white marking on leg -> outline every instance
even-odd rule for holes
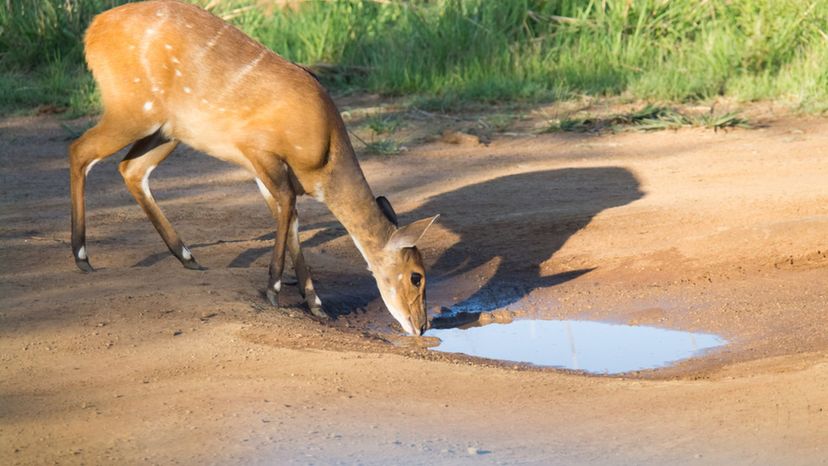
[[[314,300],[315,305],[321,307],[322,303],[319,297],[317,295]]]
[[[87,254],[85,246],[81,246],[78,251],[77,255],[78,259],[82,260],[86,260],[87,258]]]
[[[190,260],[192,259],[192,255],[190,251],[187,247],[182,247],[182,252],[181,250],[182,257],[186,260]]]
[[[291,233],[298,243],[298,230],[299,226],[297,218],[295,214],[292,219],[290,227],[291,229]]]
[[[320,202],[324,203],[325,199],[325,197],[323,187],[321,182],[317,182],[314,187],[314,198]]]
[[[273,197],[267,188],[264,184],[259,178],[255,178],[258,188],[265,199],[273,199]]]
[[[94,159],[89,163],[85,169],[85,171],[84,175],[87,176],[95,164],[96,164],[102,159]]]
[[[152,201],[155,201],[149,187],[149,178],[152,171],[157,167],[154,165],[149,167],[142,178],[141,185],[142,190],[147,198]]]
[[[148,101],[144,103],[143,108],[145,112],[148,112],[152,110],[153,106],[153,102],[152,101]]]
[[[281,280],[275,282],[273,286],[274,290],[278,293],[280,292],[281,288]]]

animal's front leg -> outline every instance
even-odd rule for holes
[[[257,184],[271,211],[276,222],[276,227],[274,248],[269,270],[269,278],[266,293],[268,299],[273,306],[279,306],[279,296],[282,286],[282,276],[284,269],[285,255],[292,213],[295,207],[295,194],[286,178],[286,166],[271,170],[257,170],[258,177],[256,179]]]
[[[314,316],[325,319],[329,317],[322,307],[322,303],[315,291],[312,281],[310,269],[306,263],[302,252],[298,234],[298,213],[295,208],[291,218],[287,244],[288,250],[291,255],[296,275],[298,280],[299,290],[304,297],[310,311]]]

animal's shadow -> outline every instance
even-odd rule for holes
[[[440,224],[458,236],[458,241],[441,254],[430,269],[431,282],[441,284],[468,273],[497,259],[494,273],[482,271],[489,277],[479,289],[451,307],[456,312],[487,312],[517,302],[534,289],[549,287],[568,281],[593,270],[596,266],[545,276],[541,266],[560,250],[571,236],[589,224],[595,216],[606,209],[625,205],[643,197],[638,181],[632,173],[621,167],[596,167],[556,169],[508,175],[470,185],[434,197],[410,214],[413,219],[440,212]]]
[[[520,300],[533,290],[556,285],[578,277],[599,265],[545,276],[541,266],[561,249],[571,236],[589,224],[596,215],[607,209],[625,205],[642,198],[639,182],[630,171],[619,167],[589,167],[556,169],[508,175],[465,186],[430,198],[418,208],[400,216],[401,224],[438,213],[440,225],[458,236],[458,241],[442,253],[428,271],[431,286],[452,286],[454,280],[492,262],[495,271],[480,270],[488,279],[478,289],[451,307],[456,312],[486,312],[507,306]],[[378,293],[369,274],[347,277],[321,271],[327,281],[317,280],[317,288],[335,315],[346,314],[355,309],[364,308],[377,297]],[[346,231],[335,221],[311,226],[319,230],[314,236],[303,241],[303,248],[319,246],[344,235]],[[246,249],[230,263],[230,267],[247,267],[260,257],[271,253],[272,247]],[[149,257],[137,265],[148,265],[164,255]],[[344,294],[327,292],[326,288],[351,290]],[[273,238],[271,233],[256,239]]]
[[[543,275],[542,265],[561,249],[571,236],[589,224],[596,215],[607,209],[628,204],[643,197],[638,180],[630,171],[619,167],[590,167],[557,169],[508,175],[473,184],[432,197],[417,209],[401,215],[401,224],[438,213],[440,225],[459,237],[457,242],[439,256],[429,270],[430,285],[447,286],[456,279],[497,259],[494,272],[486,272],[488,278],[480,288],[451,308],[458,312],[487,312],[517,302],[533,290],[556,285],[575,278],[594,269],[598,265],[551,275]],[[330,296],[327,301],[337,303],[338,313],[347,313],[346,308],[360,308],[376,298],[377,293],[369,276],[347,277],[351,284],[358,284],[357,289],[374,290],[369,293],[351,293],[347,296]],[[318,246],[346,234],[339,224],[328,225],[303,243],[304,247]],[[244,266],[270,250],[257,248],[245,251],[232,263],[236,266]],[[324,283],[317,287],[324,290]]]

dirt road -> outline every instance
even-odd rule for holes
[[[302,239],[322,299],[339,318],[320,324],[304,314],[294,290],[289,298],[297,307],[270,309],[262,296],[272,239],[273,224],[254,184],[242,171],[184,149],[154,172],[154,194],[207,271],[185,271],[170,254],[120,181],[114,158],[97,165],[88,182],[89,254],[99,271],[89,276],[76,270],[70,255],[66,132],[51,116],[0,120],[0,461],[4,464],[205,464],[664,464],[826,464],[828,460],[828,161],[828,120],[786,118],[757,129],[717,132],[691,129],[658,133],[499,135],[488,146],[435,141],[413,144],[401,155],[363,157],[363,168],[376,193],[389,196],[404,222],[440,212],[440,224],[426,236],[422,250],[429,265],[429,305],[480,311],[506,309],[526,315],[619,322],[718,333],[731,343],[721,351],[665,369],[608,378],[436,354],[400,339],[353,244],[321,203],[301,200]]]

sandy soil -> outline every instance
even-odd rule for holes
[[[242,171],[187,150],[179,150],[152,177],[155,195],[207,271],[186,271],[172,258],[119,179],[114,158],[95,167],[88,185],[89,252],[98,272],[90,276],[76,270],[70,255],[66,123],[49,116],[0,120],[0,461],[4,464],[182,463],[187,464],[442,464],[826,464],[828,460],[828,242],[828,120],[779,118],[757,129],[720,132],[693,129],[646,134],[626,133],[597,135],[498,133],[486,147],[467,137],[412,141],[403,155],[363,157],[363,167],[376,193],[389,196],[404,222],[440,212],[440,225],[428,234],[422,248],[429,265],[429,305],[481,311],[505,310],[547,318],[589,319],[719,333],[731,342],[725,349],[664,369],[606,378],[435,353],[399,336],[353,244],[323,206],[310,198],[301,200],[302,240],[322,298],[338,319],[320,324],[306,315],[294,290],[289,308],[271,309],[262,296],[274,225],[254,185]]]

